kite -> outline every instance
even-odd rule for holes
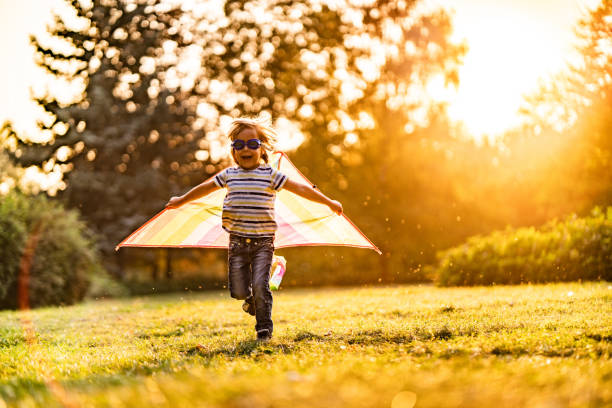
[[[222,229],[222,213],[223,201],[226,193],[225,189],[219,189],[207,195],[186,203],[176,208],[166,208],[159,213],[118,244],[115,251],[122,247],[166,247],[189,248],[228,248],[229,234]],[[278,228],[275,235],[275,248],[306,246],[345,246],[371,249],[381,254],[380,250],[353,224],[345,214],[337,215],[325,205],[308,200],[282,189],[276,194],[275,215]],[[290,161],[284,153],[276,152],[271,155],[270,165],[284,174],[290,179],[308,185],[313,185]]]

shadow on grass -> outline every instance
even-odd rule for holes
[[[606,334],[596,333],[588,333],[583,336],[587,338],[598,342],[606,342],[611,343],[612,341],[612,332],[611,332]]]
[[[449,340],[455,335],[447,326],[430,329],[418,328],[413,332],[405,333],[389,333],[382,330],[365,330],[347,334],[335,334],[327,333],[323,335],[303,330],[298,332],[291,338],[280,339],[265,343],[254,340],[245,340],[235,344],[230,344],[215,348],[199,345],[187,349],[184,353],[190,356],[198,356],[209,359],[219,356],[236,357],[248,357],[260,354],[288,354],[294,352],[298,347],[299,343],[317,343],[363,345],[406,344],[418,340]]]
[[[267,342],[263,342],[256,340],[244,340],[235,344],[231,344],[221,347],[215,348],[211,348],[201,345],[197,345],[186,350],[184,354],[191,356],[199,356],[208,359],[218,356],[237,357],[242,357],[255,356],[259,354],[288,354],[294,351],[295,346],[291,344],[275,342],[273,341]]]

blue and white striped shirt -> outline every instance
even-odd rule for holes
[[[274,214],[274,207],[276,192],[281,190],[287,180],[287,176],[267,165],[262,165],[249,171],[237,166],[228,168],[216,175],[214,179],[215,184],[222,188],[227,186],[227,193],[224,200],[222,218],[222,226],[227,232],[247,237],[273,237],[277,227]]]

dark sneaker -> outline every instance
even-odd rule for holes
[[[262,329],[257,331],[257,340],[260,341],[269,341],[272,337],[271,331],[267,329]]]
[[[252,296],[246,299],[242,306],[242,309],[247,313],[253,316],[255,316],[255,309],[254,300]]]

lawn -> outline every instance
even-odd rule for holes
[[[416,286],[283,290],[275,294],[273,314],[275,329],[273,341],[261,344],[254,340],[254,321],[226,291],[179,295],[96,301],[70,307],[41,309],[29,312],[0,312],[0,406],[36,407],[345,407],[612,407],[612,283],[596,283],[454,288]]]

